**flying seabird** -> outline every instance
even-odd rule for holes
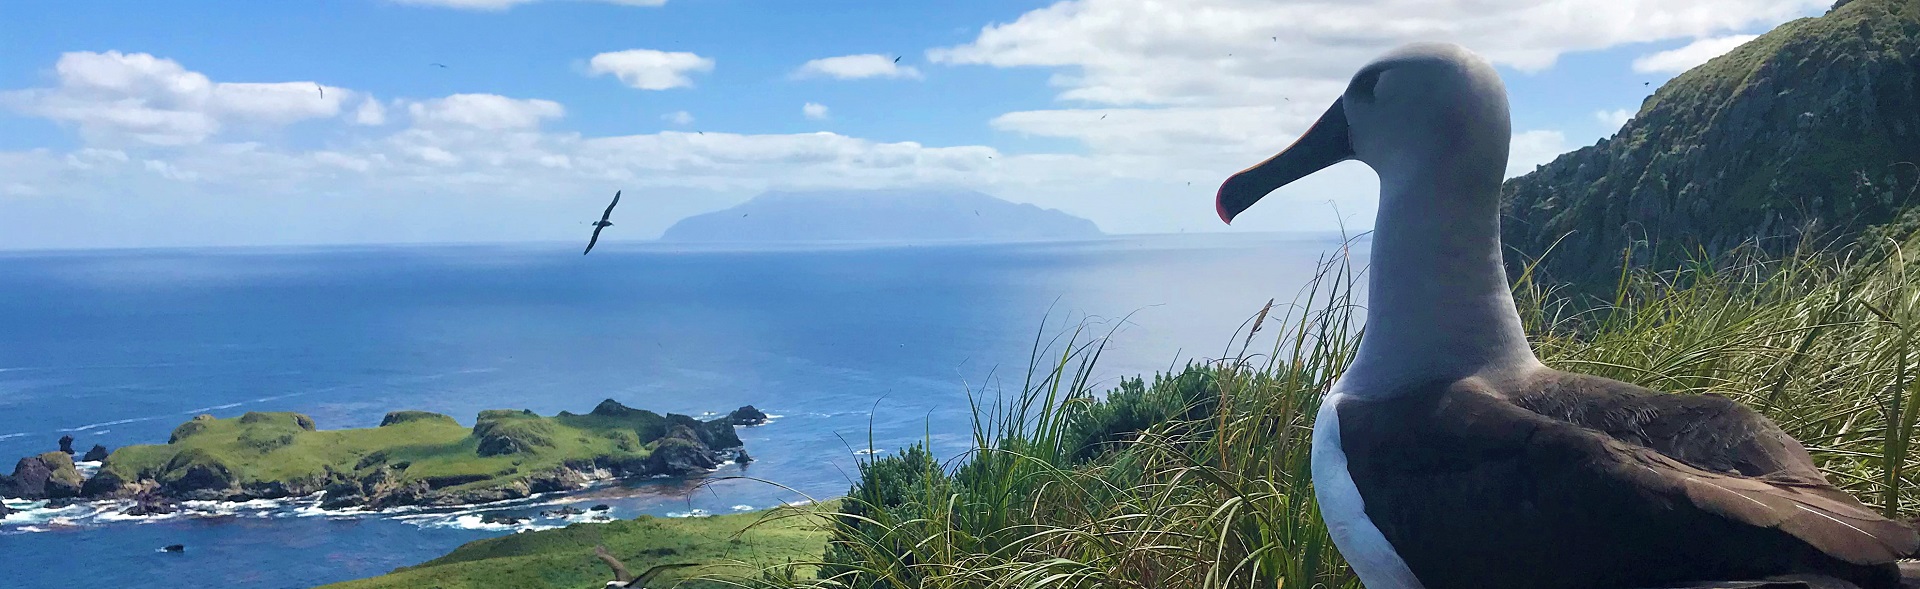
[[[636,577],[629,570],[620,560],[610,554],[604,546],[595,546],[595,556],[608,565],[612,570],[616,580],[607,582],[605,589],[647,589],[647,584],[667,570],[696,566],[700,566],[696,563],[674,563],[657,565],[648,569]]]
[[[896,64],[900,62],[903,56],[896,56],[896,58],[892,62]]]
[[[1216,212],[1228,222],[1270,192],[1328,166],[1353,158],[1375,170],[1382,190],[1372,242],[1366,323],[1356,356],[1322,401],[1312,437],[1311,468],[1319,509],[1340,552],[1368,589],[1742,587],[1900,587],[1900,561],[1920,550],[1920,537],[1907,525],[1882,517],[1824,479],[1801,444],[1760,413],[1721,396],[1665,394],[1609,379],[1546,368],[1531,352],[1502,264],[1499,192],[1510,149],[1511,123],[1504,84],[1488,61],[1455,44],[1415,44],[1400,48],[1361,68],[1333,106],[1288,149],[1227,179],[1217,193]]]
[[[448,66],[445,65],[440,63],[434,62],[436,63],[431,63],[428,65],[441,68],[446,69]]]
[[[594,228],[592,236],[588,245],[583,252],[583,256],[589,253],[596,243],[601,231],[606,227],[614,225],[608,220],[612,211],[619,201],[621,192],[617,191],[612,201],[605,210],[600,220],[593,224]]]
[[[324,86],[316,83],[316,87],[319,92],[320,97],[324,99]]]

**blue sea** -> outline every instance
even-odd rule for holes
[[[574,244],[27,252],[0,253],[0,461],[53,450],[60,435],[74,435],[76,448],[164,443],[173,427],[199,413],[229,418],[250,411],[295,411],[311,415],[321,428],[372,427],[391,409],[444,412],[467,424],[483,409],[586,412],[604,398],[660,412],[713,416],[750,403],[775,416],[771,424],[739,430],[754,463],[724,467],[704,480],[627,482],[513,503],[454,510],[357,514],[322,511],[302,500],[194,505],[193,513],[159,518],[120,517],[108,504],[82,504],[60,509],[9,499],[22,512],[0,522],[0,553],[12,564],[0,586],[25,589],[94,586],[168,588],[295,588],[375,575],[436,557],[467,541],[582,521],[536,516],[556,504],[611,504],[613,517],[716,515],[844,494],[860,458],[926,440],[945,457],[971,445],[969,398],[1017,393],[1036,342],[1086,324],[1089,333],[1113,333],[1097,373],[1108,381],[1220,356],[1234,334],[1268,299],[1292,300],[1320,258],[1339,249],[1339,237],[1306,233],[1131,237],[1052,243],[763,249],[609,243],[582,257]],[[490,510],[537,517],[518,526],[480,524]],[[184,554],[155,552],[168,544],[185,544]]]

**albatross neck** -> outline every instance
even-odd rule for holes
[[[1515,307],[1502,261],[1498,204],[1500,168],[1456,159],[1450,165],[1438,163],[1389,167],[1381,172],[1381,200],[1371,247],[1366,328],[1354,363],[1340,380],[1342,393],[1386,398],[1407,390],[1431,390],[1420,385],[1474,376],[1500,381],[1521,377],[1541,365],[1532,352]]]

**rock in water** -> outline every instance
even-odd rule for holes
[[[481,522],[485,524],[516,525],[525,521],[525,518],[502,514],[496,514],[490,513],[482,516]]]
[[[59,447],[59,451],[71,456],[76,453],[72,446],[74,439],[71,435],[63,435],[58,441]]]
[[[768,420],[768,416],[763,412],[750,405],[735,410],[729,414],[728,419],[731,424],[737,426],[753,426],[765,424]]]
[[[12,513],[12,510],[5,505],[4,502],[0,502],[0,520],[4,520],[6,517]]]
[[[543,517],[566,517],[581,514],[585,512],[570,506],[564,506],[559,508],[540,512]]]
[[[82,461],[94,462],[103,461],[109,456],[109,451],[104,445],[96,444],[83,456]]]
[[[57,451],[20,459],[2,494],[23,499],[42,499],[75,497],[79,495],[84,481],[74,466],[71,456]]]
[[[180,553],[184,552],[184,545],[180,544],[174,544],[163,547],[160,551],[171,553]]]
[[[589,508],[589,511],[598,512],[602,512],[610,510],[612,506],[605,504],[597,504]]]

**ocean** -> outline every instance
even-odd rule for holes
[[[444,412],[469,425],[480,409],[586,412],[604,398],[649,410],[711,417],[750,403],[776,417],[769,424],[739,430],[754,463],[725,467],[700,481],[658,480],[621,483],[572,494],[456,510],[342,514],[297,501],[193,505],[195,514],[131,519],[95,503],[61,508],[7,499],[22,512],[0,522],[0,552],[13,564],[1,585],[24,589],[102,586],[253,589],[296,588],[375,575],[436,557],[467,541],[580,520],[538,517],[520,526],[481,524],[489,510],[530,516],[557,503],[613,505],[613,516],[699,516],[837,496],[851,484],[857,458],[925,441],[941,456],[954,456],[971,446],[969,398],[1017,393],[1035,345],[1083,324],[1091,335],[1113,333],[1096,373],[1107,382],[1221,356],[1239,328],[1269,300],[1292,301],[1320,258],[1339,250],[1339,236],[1316,234],[1228,234],[1125,237],[1050,243],[759,249],[614,242],[581,257],[575,244],[0,252],[0,461],[53,450],[61,435],[73,435],[76,448],[164,443],[174,426],[200,413],[229,418],[250,411],[298,411],[325,429],[374,426],[391,409]],[[184,554],[156,552],[168,544],[185,544]]]

